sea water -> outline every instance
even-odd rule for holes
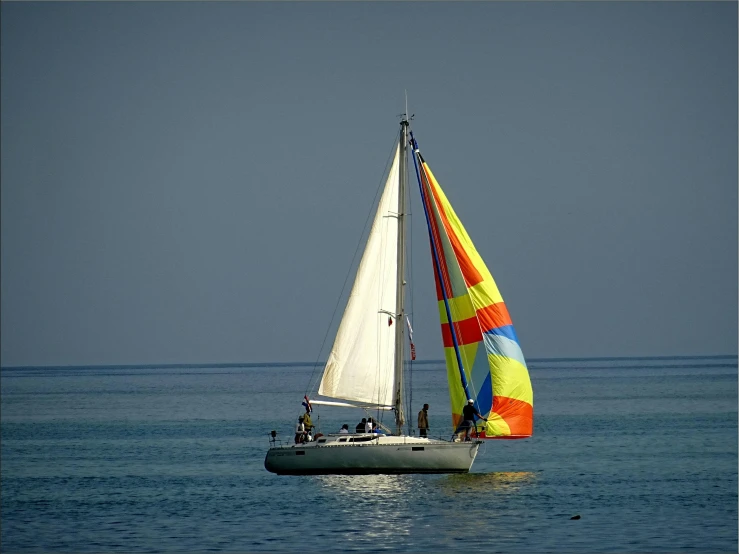
[[[276,476],[262,467],[271,429],[288,443],[314,368],[309,366],[68,368],[13,368],[1,370],[1,551],[107,552],[186,551],[362,551],[609,552],[737,551],[737,357],[724,357],[529,361],[535,401],[535,429],[532,439],[485,441],[469,475]],[[414,365],[411,419],[428,402],[432,436],[451,436],[445,369],[440,362]],[[321,407],[313,413],[323,432],[336,432],[344,422],[353,427],[364,414],[357,410]]]

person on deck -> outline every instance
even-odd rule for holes
[[[348,424],[343,424],[339,432],[341,434],[348,434],[349,432],[348,428]]]
[[[420,437],[427,437],[427,432],[429,428],[428,419],[428,411],[429,405],[424,403],[422,410],[418,414],[418,426]]]
[[[361,422],[357,424],[355,431],[357,433],[364,433],[365,431],[367,419],[366,418],[362,418]]]
[[[374,425],[372,418],[371,417],[367,419],[364,432],[367,433],[372,433]]]
[[[304,417],[300,416],[298,419],[298,423],[295,430],[295,444],[299,444],[303,443],[305,438],[306,430],[304,422]]]
[[[306,412],[303,417],[304,419],[305,430],[307,434],[312,434],[313,428],[312,420],[310,416],[310,412],[306,410]]]
[[[464,441],[470,441],[469,435],[470,431],[475,428],[475,417],[488,421],[474,408],[474,399],[469,399],[467,404],[463,408],[463,420],[461,428],[463,428],[465,432]]]

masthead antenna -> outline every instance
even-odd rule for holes
[[[413,118],[415,114],[412,114],[412,115],[408,113],[408,105],[407,90],[404,90],[405,96],[405,111],[403,114],[399,114],[399,117],[401,117],[401,124],[405,124],[407,125]]]

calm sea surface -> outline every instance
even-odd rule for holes
[[[46,368],[1,370],[1,551],[357,551],[614,552],[737,551],[737,357],[702,358],[535,360],[529,362],[535,397],[535,435],[529,440],[486,442],[469,475],[349,476],[279,477],[262,467],[270,429],[289,438],[312,367]],[[448,436],[451,431],[444,370],[440,363],[417,365],[413,373],[413,413],[429,402],[432,434]],[[354,410],[321,407],[319,416],[323,432],[338,430],[342,423],[354,425],[363,414]]]

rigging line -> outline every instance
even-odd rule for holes
[[[382,385],[380,380],[383,361],[381,354],[382,352],[382,339],[375,341],[375,359],[377,363],[371,375],[375,377],[371,389],[373,392],[373,402],[377,404],[382,404],[381,399],[384,395],[385,389]],[[385,275],[385,256],[382,256],[386,249],[386,233],[387,217],[383,216],[379,221],[380,227],[379,231],[380,249],[376,254],[374,262],[379,268],[379,276]],[[379,313],[375,316],[378,333],[378,338],[382,336],[385,314]],[[376,292],[375,305],[379,306],[383,306],[384,294],[384,287],[380,286]],[[366,414],[371,417],[371,410],[365,409]],[[378,211],[375,217],[379,217],[379,204]],[[382,202],[382,195],[379,201]],[[378,278],[382,281],[382,277]],[[383,196],[385,192],[383,189]]]
[[[467,383],[470,388],[471,395],[476,399],[478,391],[473,378],[473,373],[475,362],[475,356],[471,357],[466,349],[462,349],[460,353],[467,377]],[[453,321],[449,321],[450,326],[453,326],[457,337],[462,337],[462,332],[460,316],[460,309],[454,302],[449,305]],[[453,262],[459,270],[466,287],[467,285],[459,261],[455,254],[452,260],[446,260],[447,265]],[[448,219],[448,215],[443,207],[437,204],[434,199],[434,204],[439,212],[440,218],[443,214]],[[444,228],[445,234],[449,237],[449,231],[444,224],[444,219],[440,222]],[[469,295],[469,288],[467,294]]]
[[[426,205],[424,189],[421,174],[422,172],[430,193],[431,191],[431,185],[428,176],[422,166],[423,160],[418,149],[417,143],[411,131],[411,140],[413,145],[414,155],[414,163],[425,213],[434,264],[447,315],[448,322],[456,356],[461,383],[467,399],[471,398],[457,340],[455,326],[451,323],[453,322],[446,290],[446,285],[442,271],[432,226],[429,212]],[[433,199],[429,198],[429,203],[433,203]]]
[[[388,245],[388,231],[392,224],[393,219],[391,210],[386,205],[386,211],[380,220],[381,229],[379,234],[381,243],[380,252],[376,255],[379,262],[380,271],[379,272],[381,284],[377,291],[376,306],[384,307],[386,304],[384,276],[386,276],[386,270],[388,261],[385,255]],[[383,369],[386,365],[383,356],[383,341],[379,340],[375,343],[377,366],[375,369],[375,378],[374,391],[377,393],[376,404],[380,405],[384,403],[381,399],[386,397],[388,387],[386,379],[381,379]],[[382,337],[386,332],[385,315],[378,315],[377,323],[378,327],[378,337]],[[380,411],[378,408],[375,420],[380,416]]]
[[[469,353],[467,349],[460,349],[459,355],[461,356],[464,367],[465,374],[467,375],[467,384],[470,390],[471,396],[476,401],[478,391],[473,378],[473,373],[476,356],[470,357]],[[451,328],[453,325],[457,338],[462,337],[462,332],[460,314],[461,310],[456,303],[450,303],[449,307],[453,321],[448,322]],[[452,260],[447,259],[445,263],[454,263],[458,269],[467,288],[467,282],[464,277],[459,261],[455,254]],[[442,212],[447,219],[448,215],[445,209],[434,201],[441,218]],[[441,223],[444,228],[445,233],[449,238],[449,232],[444,224],[442,219]],[[466,290],[471,303],[473,301],[469,295],[469,289]],[[484,350],[484,341],[482,347]],[[475,318],[477,318],[475,310]]]
[[[383,186],[388,169],[395,153],[397,138],[397,132],[393,132],[393,144],[384,169],[372,203],[356,248],[342,287],[337,299],[327,330],[325,334],[310,376],[307,387],[304,394],[306,395],[314,389],[318,388],[314,382],[314,377],[317,369],[320,363],[320,358],[331,330],[332,326],[334,320],[348,282],[352,274],[354,263],[363,243],[363,238],[369,222],[372,217],[374,210],[374,205]]]
[[[472,395],[476,401],[478,391],[473,378],[473,374],[477,353],[479,345],[472,357],[465,348],[460,352],[467,376],[467,382],[470,387]],[[454,327],[457,337],[462,337],[461,319],[459,319],[461,309],[455,304],[449,305],[454,321],[450,321],[449,324]],[[459,261],[455,253],[453,260],[446,260],[447,264],[454,263],[458,269],[466,288],[467,282],[462,271]],[[482,351],[486,351],[484,343],[484,337],[474,304],[472,304],[474,315],[480,330]],[[439,212],[440,217],[444,214],[444,218],[448,220],[449,215],[447,214],[445,209],[434,202]],[[445,229],[446,236],[449,236],[449,231],[441,220],[442,225]],[[471,303],[472,299],[467,288],[467,293]]]
[[[407,191],[406,214],[408,217],[406,228],[409,236],[407,241],[408,249],[406,258],[411,262],[407,263],[408,269],[408,285],[406,289],[410,298],[410,313],[406,313],[406,317],[411,321],[413,314],[413,301],[414,297],[413,290],[413,261],[412,213],[410,187],[407,187]],[[407,402],[408,410],[411,414],[408,420],[408,433],[409,435],[412,427],[412,418],[413,410],[412,399],[413,383],[412,379],[413,375],[413,360],[411,355],[408,361],[408,379],[409,385],[407,388]],[[408,181],[407,177],[409,172],[408,164],[406,164],[406,182]]]
[[[377,251],[375,262],[379,262],[379,278],[381,283],[376,292],[375,305],[383,307],[383,295],[384,289],[381,277],[385,275],[385,257],[383,254],[386,248],[386,231],[387,217],[383,215],[379,222],[380,226],[379,235],[381,248],[378,253]],[[374,400],[377,404],[381,404],[380,397],[383,391],[380,391],[380,376],[382,363],[381,354],[382,339],[376,341],[375,346],[375,359],[377,362],[374,373],[374,383],[372,389],[375,395]],[[385,314],[376,316],[376,324],[378,327],[378,338],[382,336],[382,323]],[[378,211],[375,217],[379,217],[379,204]],[[383,200],[381,196],[380,202]],[[385,192],[383,189],[383,196]]]

